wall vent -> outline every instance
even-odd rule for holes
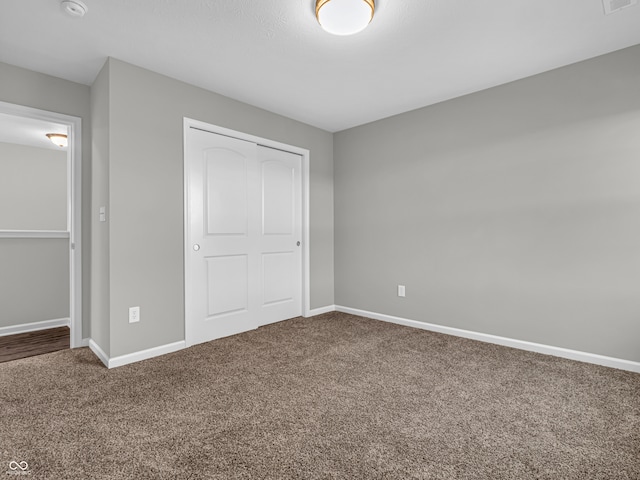
[[[631,6],[636,5],[638,0],[603,0],[604,10],[606,15],[608,15],[619,11],[627,7]]]

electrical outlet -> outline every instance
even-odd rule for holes
[[[404,285],[398,285],[398,296],[400,297],[404,297],[406,296],[405,287]]]
[[[138,306],[134,307],[130,307],[129,310],[129,323],[133,323],[141,321],[140,320],[140,308],[141,307]]]

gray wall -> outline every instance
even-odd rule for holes
[[[90,312],[90,229],[90,201],[91,159],[90,92],[89,87],[0,62],[0,101],[80,117],[82,121],[82,186],[83,203],[82,207],[83,269],[83,337],[88,338],[90,334],[89,316]],[[34,301],[30,295],[24,302]]]
[[[116,60],[111,59],[108,66],[109,132],[108,136],[109,204],[110,356],[117,356],[184,339],[183,184],[183,117],[188,117],[289,144],[310,150],[311,294],[311,308],[333,305],[333,134],[315,128]],[[141,322],[128,324],[128,307],[141,306]]]
[[[0,243],[0,327],[14,326],[29,323],[69,317],[69,251],[67,239],[21,239],[1,238]]]
[[[109,205],[109,95],[109,63],[106,63],[98,75],[91,88],[92,159],[93,163],[92,169],[91,200],[92,209],[91,222],[91,236],[92,240],[91,257],[91,338],[108,356],[110,353],[110,317],[109,238],[109,222],[99,222],[99,207],[105,206],[108,220],[110,216]]]
[[[67,230],[67,150],[54,150],[0,142],[0,230]]]
[[[640,362],[640,220],[640,45],[628,49],[495,88],[335,134],[335,271],[336,304],[432,323],[631,360]],[[396,285],[406,284],[407,298],[396,297]]]

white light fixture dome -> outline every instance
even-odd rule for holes
[[[66,134],[53,133],[49,133],[45,135],[51,140],[51,142],[60,147],[63,148],[68,146],[68,139]]]
[[[371,21],[373,17],[375,9],[375,0],[316,0],[316,16],[323,29],[328,32],[337,35],[351,35],[359,32],[365,29]]]

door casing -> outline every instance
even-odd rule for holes
[[[309,254],[310,250],[309,239],[310,234],[309,227],[309,166],[310,154],[309,150],[237,131],[189,118],[184,117],[183,129],[184,149],[183,155],[184,171],[184,243],[185,327],[185,338],[187,347],[196,343],[191,335],[189,321],[191,317],[187,300],[191,285],[191,275],[192,270],[189,247],[192,243],[189,237],[191,219],[189,209],[189,165],[187,159],[187,133],[190,128],[194,128],[205,131],[255,143],[263,146],[297,154],[302,157],[301,173],[302,177],[302,287],[302,312],[305,317],[311,316],[310,299],[310,273]]]

